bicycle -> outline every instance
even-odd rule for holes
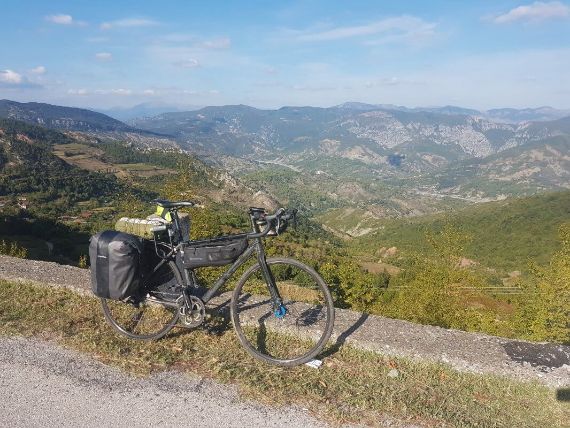
[[[173,202],[155,199],[156,204],[170,213],[171,222],[153,228],[154,239],[146,242],[154,249],[148,273],[143,275],[141,293],[123,302],[101,298],[105,318],[116,331],[133,339],[154,340],[161,338],[178,325],[189,328],[198,327],[205,319],[206,307],[241,266],[257,254],[257,261],[243,273],[231,295],[230,310],[231,320],[240,342],[253,357],[272,364],[290,367],[308,362],[320,353],[330,339],[335,316],[332,296],[324,280],[314,269],[294,259],[266,257],[263,238],[283,233],[291,222],[296,221],[296,210],[289,211],[281,208],[271,215],[261,208],[250,208],[249,213],[252,228],[250,232],[192,241],[183,236],[178,209],[196,206],[194,202]],[[213,248],[240,255],[217,263],[232,265],[200,296],[195,269],[216,264],[216,260],[205,261],[192,256],[202,248]]]

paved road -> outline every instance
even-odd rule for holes
[[[235,388],[199,378],[190,378],[179,373],[166,373],[142,379],[135,378],[83,356],[48,343],[25,339],[0,337],[0,426],[13,428],[22,427],[141,427],[154,426],[247,427],[320,427],[325,425],[313,418],[300,408],[273,408],[239,399]]]

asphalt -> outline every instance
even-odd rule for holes
[[[165,372],[146,378],[136,378],[77,353],[63,349],[53,344],[29,339],[0,337],[0,426],[13,428],[24,427],[148,427],[171,426],[230,427],[323,427],[327,425],[311,417],[304,409],[289,407],[275,408],[240,399],[235,387],[220,384],[201,378],[191,378],[176,372]]]
[[[360,313],[354,311],[337,309],[333,339],[338,347],[348,344],[354,347],[384,354],[411,358],[416,360],[425,361],[443,362],[460,371],[493,374],[524,380],[533,380],[555,388],[570,387],[570,346],[522,341],[425,325]],[[0,278],[18,281],[28,281],[47,286],[66,287],[83,294],[90,294],[90,274],[88,270],[47,262],[24,260],[0,255]],[[215,300],[220,306],[222,311],[227,309],[223,296]]]

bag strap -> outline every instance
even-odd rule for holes
[[[109,296],[109,284],[110,280],[109,275],[109,245],[112,240],[116,236],[117,232],[113,231],[104,231],[99,237],[97,244],[97,258],[96,281],[98,289],[102,296]]]

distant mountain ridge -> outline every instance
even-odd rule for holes
[[[119,107],[108,109],[97,109],[97,111],[104,114],[121,121],[127,122],[136,118],[147,117],[152,117],[163,113],[172,112],[190,111],[202,108],[202,106],[182,106],[163,103],[152,103],[143,103],[130,107],[123,108]]]
[[[540,121],[550,121],[570,116],[570,109],[557,109],[547,106],[543,106],[535,108],[524,108],[520,109],[510,108],[500,108],[485,110],[480,110],[448,105],[444,106],[426,107],[416,107],[412,108],[390,104],[370,104],[355,102],[348,102],[335,106],[337,108],[367,111],[380,109],[395,110],[411,112],[429,112],[456,115],[462,115],[479,116],[495,122],[518,124],[523,122]]]
[[[394,186],[404,186],[413,193],[419,190],[425,195],[446,195],[471,201],[513,195],[523,195],[545,190],[569,187],[570,149],[567,142],[570,137],[570,117],[547,121],[512,123],[494,122],[480,115],[476,111],[453,106],[413,109],[398,106],[348,103],[329,108],[313,107],[284,107],[274,110],[259,109],[244,105],[212,106],[193,111],[163,113],[157,116],[134,119],[128,125],[100,113],[39,103],[22,103],[0,101],[0,117],[8,117],[61,130],[79,139],[82,133],[99,140],[122,141],[141,147],[185,149],[234,174],[248,174],[272,165],[276,173],[284,168],[305,175],[302,182],[309,186],[316,182],[314,175],[331,178],[327,190],[328,206],[339,198],[375,200],[381,197],[378,191],[380,183],[388,181]],[[553,109],[541,108],[539,113],[549,113]],[[324,189],[313,188],[315,196]],[[370,186],[375,180],[378,184],[373,191]],[[508,109],[499,114],[515,114]]]
[[[205,108],[189,112],[166,113],[150,118],[137,119],[131,123],[138,128],[174,137],[182,147],[192,150],[250,157],[292,156],[296,153],[319,153],[361,160],[368,163],[387,164],[393,154],[400,154],[406,157],[411,169],[419,171],[431,167],[438,167],[452,161],[474,157],[484,157],[533,141],[567,133],[570,117],[548,122],[526,122],[519,124],[497,123],[478,115],[469,115],[467,110],[448,106],[430,111],[380,107],[357,103],[348,103],[343,105],[330,108],[302,107],[283,107],[277,110],[264,110],[242,105]]]
[[[101,113],[86,109],[71,107],[67,107],[35,102],[23,103],[7,100],[0,100],[0,118],[16,120],[51,129],[63,131],[84,133],[102,138],[127,141],[136,145],[146,147],[159,147],[178,148],[177,144],[167,137],[148,131],[137,129],[118,120]]]
[[[6,100],[0,100],[0,117],[17,120],[42,126],[53,129],[91,132],[98,131],[131,131],[134,129],[126,124],[101,113],[90,110],[71,107],[65,107],[42,103],[31,102],[29,103],[22,103]]]

